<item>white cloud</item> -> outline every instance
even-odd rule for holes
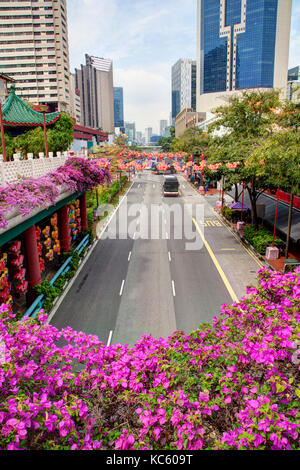
[[[158,121],[161,119],[169,119],[171,96],[169,74],[169,68],[164,64],[158,64],[148,69],[137,67],[126,69],[119,68],[114,71],[115,79],[115,83],[124,87],[124,109],[126,121],[136,122],[138,130],[144,131],[146,127],[153,127],[154,132],[158,132]]]
[[[171,66],[181,57],[196,58],[196,40],[197,0],[67,0],[68,5],[70,54],[71,70],[85,62],[85,53],[101,57],[111,58],[114,63],[114,85],[124,87],[124,108],[126,121],[135,121],[138,129],[143,131],[149,125],[157,132],[159,119],[169,119],[171,107]],[[300,64],[300,0],[294,0],[292,18],[289,68]]]
[[[291,30],[290,45],[289,64],[289,68],[291,68],[300,65],[300,0],[294,0],[293,4],[292,15]]]

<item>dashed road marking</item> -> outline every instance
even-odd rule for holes
[[[111,344],[113,334],[113,330],[111,330],[109,334],[109,335],[107,343],[107,347],[109,347]]]
[[[172,279],[172,286],[173,296],[176,297],[175,283]]]
[[[171,257],[171,253],[169,251],[168,253],[169,261],[171,262],[172,261]]]
[[[131,250],[128,257],[128,261],[130,261],[132,253]]]
[[[123,280],[122,283],[119,295],[122,296],[125,282],[125,280]]]

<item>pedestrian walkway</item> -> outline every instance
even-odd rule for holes
[[[206,199],[209,204],[214,208],[216,208],[216,203],[220,200],[221,196],[219,190],[214,188],[210,188],[208,192],[206,192]],[[284,272],[285,257],[281,256],[278,260],[265,260],[270,265],[277,271]],[[297,259],[300,263],[300,247],[293,243],[289,250],[288,259]],[[224,193],[224,200],[225,204],[229,204],[233,202],[233,198],[230,194]],[[236,229],[236,223],[231,225]]]

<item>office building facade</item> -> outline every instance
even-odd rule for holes
[[[75,74],[70,73],[70,116],[75,119],[77,124],[81,125],[81,101],[80,92],[78,88],[76,88],[75,81]]]
[[[287,99],[291,101],[298,102],[300,101],[300,66],[298,66],[288,70],[288,74],[287,93]]]
[[[197,66],[196,62],[191,59],[180,59],[172,66],[172,123],[174,126],[176,117],[182,109],[187,108],[191,108],[196,111],[196,84]]]
[[[198,0],[197,61],[198,76],[197,81],[197,110],[207,112],[224,103],[227,98],[246,89],[280,89],[284,98],[287,78],[292,0]]]
[[[128,141],[132,143],[136,141],[136,127],[135,123],[125,122],[125,133],[128,137]]]
[[[124,109],[123,92],[123,88],[119,87],[114,87],[114,127],[116,128],[120,128],[121,132],[125,131],[124,130]]]
[[[16,92],[22,99],[37,104],[47,104],[51,111],[57,110],[66,112],[70,112],[69,67],[69,55],[67,13],[66,0],[39,0],[35,2],[11,0],[0,1],[0,71],[9,75],[15,80]]]
[[[81,101],[81,121],[82,125],[95,129],[100,129],[104,132],[114,134],[114,103],[113,80],[113,65],[111,60],[87,55],[86,53],[86,65],[81,65],[81,69],[75,69],[75,86],[80,91]]]
[[[159,124],[160,134],[161,136],[165,136],[166,130],[166,129],[168,126],[168,121],[166,120],[160,120],[160,126]]]
[[[145,129],[145,143],[148,144],[151,142],[151,138],[153,134],[153,128],[149,127]]]

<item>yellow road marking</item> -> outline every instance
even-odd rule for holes
[[[205,238],[203,233],[200,228],[195,218],[192,218],[193,222],[202,239],[205,246],[211,257],[213,262],[219,273],[231,297],[234,302],[239,302],[239,300],[233,289],[230,284],[224,272],[221,267],[212,250],[210,246]]]
[[[264,266],[262,262],[253,254],[251,250],[250,250],[246,247],[235,233],[229,229],[229,228],[223,221],[220,216],[216,213],[214,213],[217,218],[218,218],[220,222],[235,238],[244,249],[253,259],[260,267],[263,267]],[[197,191],[191,184],[188,180],[188,183],[193,190],[199,195],[200,195]]]
[[[260,267],[263,267],[263,263],[252,253],[252,251],[247,248],[242,242],[236,234],[232,231],[230,229],[223,221],[216,212],[216,215],[222,224],[234,237],[245,250],[256,262]]]
[[[222,249],[220,250],[222,251],[237,251],[233,248],[224,248]]]

